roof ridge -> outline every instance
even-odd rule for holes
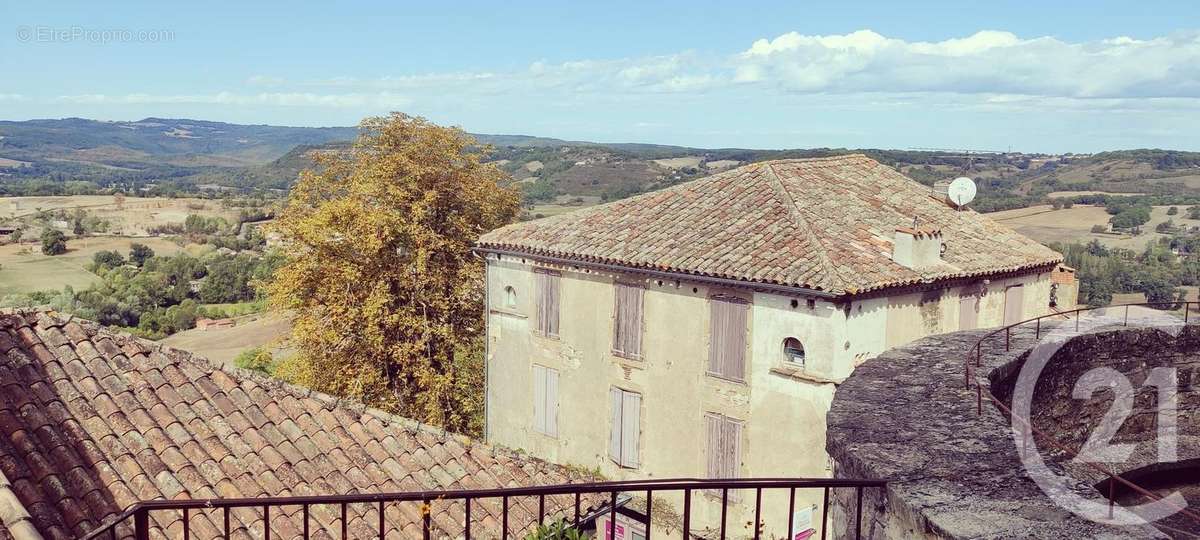
[[[812,225],[803,214],[799,206],[776,172],[772,163],[768,161],[765,167],[771,187],[780,196],[787,207],[789,214],[797,226],[803,228],[803,233],[809,241],[816,249],[814,250],[822,262],[822,273],[836,285],[838,293],[846,291],[846,282],[840,275],[828,255],[826,246],[821,242],[819,236],[814,234]]]

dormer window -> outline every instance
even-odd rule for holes
[[[797,338],[789,337],[783,341],[783,351],[785,360],[788,364],[803,367],[805,362],[805,351],[801,342]]]

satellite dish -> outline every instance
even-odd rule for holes
[[[973,180],[966,177],[958,177],[951,182],[947,190],[947,194],[951,202],[960,208],[963,207],[972,201],[976,195],[977,188]]]

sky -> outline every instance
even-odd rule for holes
[[[0,0],[0,120],[76,117],[131,121],[151,116],[297,126],[352,126],[364,117],[401,111],[479,133],[522,134],[604,142],[641,142],[706,147],[781,148],[932,148],[1045,152],[1080,152],[1151,147],[1200,151],[1200,3],[1191,1],[923,2],[713,2],[627,1],[487,2],[220,2],[26,2]]]

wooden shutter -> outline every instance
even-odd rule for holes
[[[721,473],[721,453],[719,452],[721,436],[721,419],[719,416],[706,414],[704,418],[705,422],[706,432],[707,466],[707,478],[719,478]]]
[[[1021,321],[1023,316],[1023,285],[1014,285],[1005,289],[1004,320],[1004,326],[1015,324]]]
[[[641,359],[644,288],[637,286],[618,283],[615,286],[615,304],[614,341],[613,350],[620,355],[637,359]]]
[[[618,464],[622,464],[621,455],[622,446],[621,442],[623,413],[622,412],[623,402],[622,391],[617,388],[610,388],[610,434],[609,455],[612,460]]]
[[[546,433],[546,389],[546,374],[548,370],[544,367],[539,365],[533,365],[533,382],[534,390],[533,394],[534,408],[534,426],[535,430],[542,433]]]
[[[535,275],[538,292],[537,312],[538,318],[538,331],[544,335],[557,337],[559,333],[559,295],[560,277],[558,273],[546,270],[535,270]]]
[[[559,398],[558,394],[559,372],[554,369],[546,369],[545,412],[546,434],[554,437],[558,436],[557,425],[558,427],[558,402]]]
[[[709,478],[724,479],[737,478],[740,467],[740,447],[742,423],[735,419],[716,414],[706,414],[705,418],[708,459],[707,473]]]
[[[974,293],[969,295],[964,295],[960,297],[959,315],[959,330],[968,330],[975,329],[977,325],[977,313],[978,297]]]
[[[534,427],[537,432],[552,436],[557,436],[558,374],[557,370],[537,365],[533,365],[534,390],[533,394],[534,406]]]
[[[710,348],[709,371],[714,374],[731,379],[744,380],[744,372],[747,326],[749,303],[739,298],[721,295],[710,298]]]
[[[741,422],[724,416],[722,424],[722,456],[723,472],[724,478],[738,478],[739,474],[740,460]]]
[[[635,468],[639,466],[638,453],[640,434],[640,406],[641,398],[640,394],[629,392],[623,392],[621,452],[622,456],[622,465],[626,467]]]

